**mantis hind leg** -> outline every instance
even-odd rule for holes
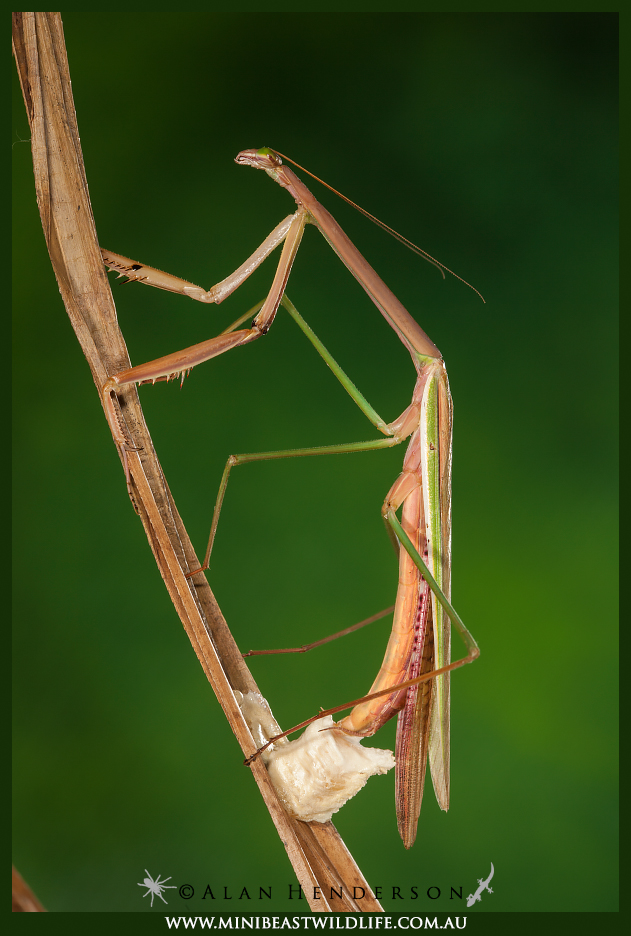
[[[467,663],[471,662],[479,656],[479,648],[474,638],[439,586],[426,564],[410,540],[393,510],[385,512],[384,520],[392,529],[397,539],[408,553],[421,572],[430,589],[434,594],[459,632],[468,650],[467,657],[444,668],[445,672]]]

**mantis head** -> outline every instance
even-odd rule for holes
[[[276,152],[266,147],[257,150],[253,149],[242,150],[236,157],[234,161],[238,164],[247,165],[267,171],[277,171],[282,165],[282,161]]]

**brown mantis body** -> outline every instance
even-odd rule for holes
[[[367,697],[320,714],[314,719],[354,706],[350,714],[337,723],[334,730],[367,738],[398,712],[396,798],[399,829],[406,847],[410,847],[415,837],[428,757],[437,798],[442,810],[449,806],[449,671],[475,659],[480,650],[450,603],[451,551],[451,452],[452,406],[445,366],[438,349],[359,252],[333,218],[273,150],[241,151],[235,162],[263,169],[293,196],[298,209],[278,225],[255,252],[234,273],[207,291],[193,284],[103,249],[104,264],[122,276],[208,303],[219,303],[238,287],[280,243],[284,246],[270,290],[249,328],[236,329],[245,316],[220,335],[164,357],[114,374],[103,387],[104,407],[128,475],[126,451],[131,447],[114,397],[118,387],[183,377],[191,368],[226,351],[254,341],[268,332],[282,302],[371,422],[387,438],[379,441],[231,457],[224,470],[204,562],[191,576],[207,568],[230,470],[236,465],[255,460],[363,450],[393,446],[410,437],[402,472],[385,498],[382,514],[399,555],[399,581],[392,632],[381,669]],[[396,420],[384,422],[334,361],[283,293],[307,222],[315,225],[370,297],[411,354],[417,377],[411,403]],[[450,620],[457,626],[469,649],[466,658],[450,663]],[[402,507],[401,524],[395,514]]]

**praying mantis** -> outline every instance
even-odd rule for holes
[[[327,210],[317,200],[276,151],[266,148],[239,152],[236,163],[263,170],[295,199],[297,210],[278,224],[261,245],[236,271],[209,290],[103,249],[104,264],[121,276],[206,303],[220,303],[237,288],[277,246],[284,245],[268,297],[217,336],[156,360],[113,374],[102,387],[103,404],[115,440],[120,449],[129,490],[131,494],[127,455],[131,447],[116,399],[118,388],[184,377],[191,368],[229,350],[252,342],[268,332],[282,303],[366,417],[386,438],[372,441],[230,456],[222,477],[203,564],[188,577],[207,570],[231,469],[251,461],[366,451],[391,447],[409,439],[401,473],[387,494],[381,512],[399,560],[399,583],[390,637],[383,663],[368,695],[328,710],[272,738],[254,754],[255,758],[276,741],[322,717],[352,707],[352,711],[330,730],[355,737],[370,737],[396,713],[398,717],[396,747],[396,810],[399,831],[406,849],[414,844],[428,759],[437,802],[444,811],[449,805],[450,671],[478,658],[478,645],[451,604],[451,462],[452,404],[446,369],[440,351],[359,252]],[[380,417],[318,339],[284,292],[307,223],[315,225],[385,318],[410,353],[417,376],[411,402],[398,418],[388,423]],[[450,623],[459,630],[468,651],[464,658],[451,662]],[[414,248],[442,271],[452,272],[419,249]],[[239,328],[251,315],[255,316],[249,328]]]

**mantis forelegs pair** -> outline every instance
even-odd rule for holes
[[[366,416],[386,439],[304,449],[231,456],[226,464],[214,512],[208,546],[202,567],[191,574],[207,569],[230,471],[236,465],[257,460],[313,455],[356,452],[393,446],[410,437],[402,471],[385,498],[382,513],[389,534],[399,554],[399,580],[393,626],[384,661],[368,696],[319,714],[284,735],[322,716],[354,707],[334,728],[347,734],[369,737],[398,711],[396,751],[396,802],[399,830],[406,848],[414,844],[428,756],[436,795],[442,810],[449,806],[449,671],[474,660],[480,653],[474,639],[450,604],[451,462],[452,406],[446,370],[439,350],[362,256],[336,222],[276,152],[266,148],[239,152],[236,163],[262,169],[294,197],[298,210],[279,224],[248,260],[231,275],[208,291],[171,275],[103,250],[106,267],[137,281],[206,302],[218,303],[236,289],[280,243],[284,243],[274,279],[266,299],[218,336],[175,353],[113,375],[103,387],[104,407],[128,474],[126,453],[130,447],[115,399],[117,388],[183,376],[193,366],[267,334],[281,302]],[[306,223],[315,225],[370,297],[411,354],[417,377],[411,403],[400,416],[388,424],[379,416],[330,355],[284,293]],[[457,627],[467,645],[467,657],[450,663],[450,620]],[[238,328],[252,313],[257,312],[249,328]],[[395,515],[402,508],[401,522]]]

